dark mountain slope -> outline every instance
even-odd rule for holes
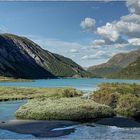
[[[49,78],[55,78],[56,76],[65,77],[71,77],[76,75],[81,76],[86,76],[87,72],[80,66],[74,62],[70,59],[50,52],[41,48],[40,46],[36,44],[32,41],[24,37],[20,37],[15,35],[9,34],[1,34],[0,37],[0,75],[3,76],[7,76],[19,78],[32,78],[36,79]]]

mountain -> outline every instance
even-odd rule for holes
[[[16,35],[10,34],[0,34],[0,76],[14,77],[17,78],[27,78],[36,79],[62,77],[82,77],[87,76],[87,72],[80,66],[74,62],[70,59],[60,55],[52,53],[48,51],[43,49],[38,45],[32,41],[25,37],[21,37]]]
[[[140,57],[140,49],[134,51],[132,51],[128,53],[120,53],[113,56],[108,62],[98,65],[89,67],[88,70],[90,72],[95,74],[99,76],[103,76],[103,77],[110,74],[118,72],[122,69],[126,67],[131,63],[135,61],[136,61],[137,58]]]
[[[138,57],[138,59],[130,64],[125,68],[124,68],[120,71],[116,73],[114,73],[108,76],[108,78],[115,78],[130,79],[140,79],[140,57]]]

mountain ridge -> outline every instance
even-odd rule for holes
[[[136,61],[137,58],[140,57],[140,49],[139,49],[126,53],[120,53],[115,55],[105,63],[98,65],[92,66],[88,68],[88,71],[97,75],[101,76],[105,77],[104,76],[118,72],[122,69],[126,67],[131,63],[135,61]]]
[[[67,77],[83,77],[88,75],[88,73],[79,65],[69,58],[53,53],[52,53],[47,50],[43,49],[38,45],[32,41],[25,37],[23,37],[11,34],[0,34],[0,74],[1,76],[5,76],[19,78],[44,79],[46,78]]]
[[[140,57],[138,57],[136,61],[133,62],[126,67],[124,68],[120,71],[116,73],[114,73],[108,76],[108,78],[115,78],[130,79],[140,79]]]

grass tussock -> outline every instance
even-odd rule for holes
[[[140,85],[134,84],[128,84],[110,83],[105,83],[100,85],[99,86],[99,90],[95,91],[91,96],[91,97],[95,102],[107,105],[116,110],[117,113],[123,115],[123,116],[132,117],[139,117],[140,115]]]
[[[16,117],[22,119],[26,119],[45,120],[63,120],[82,121],[87,121],[99,118],[108,117],[110,117],[114,115],[114,113],[112,109],[109,106],[103,105],[96,103],[92,100],[87,100],[79,98],[81,97],[76,97],[74,98],[62,98],[56,99],[52,98],[46,99],[38,99],[40,100],[35,99],[28,101],[28,103],[22,106],[18,109],[16,113]]]
[[[117,104],[120,94],[116,93],[109,93],[111,92],[106,93],[102,92],[104,93],[98,92],[97,92],[93,95],[92,96],[93,100],[97,102],[98,103],[107,105],[113,108],[116,108]]]
[[[17,87],[0,87],[0,101],[17,100],[27,99],[40,98],[58,98],[69,97],[73,97],[82,96],[83,94],[82,92],[72,88],[25,88],[21,87],[23,88]]]
[[[120,96],[116,110],[118,113],[124,116],[132,117],[135,118],[139,118],[140,116],[140,98],[139,98],[134,95],[130,94],[125,94],[127,95],[122,95]]]

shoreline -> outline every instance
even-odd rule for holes
[[[140,128],[140,123],[132,119],[121,117],[114,117],[112,118],[104,118],[97,121],[96,122],[91,122],[91,124],[93,123],[94,125],[95,126],[91,125],[85,123],[69,121],[62,120],[13,120],[0,122],[0,129],[7,130],[15,133],[28,135],[32,135],[39,138],[39,137],[48,138],[52,138],[59,137],[63,136],[68,135],[75,132],[78,125],[84,124],[88,127],[96,127],[96,125],[110,126],[114,126],[120,128],[124,128],[124,129],[128,128],[132,129],[133,128]]]
[[[71,127],[79,124],[78,122],[66,121],[58,121],[53,120],[48,121],[38,120],[39,121],[33,120],[13,120],[5,122],[0,122],[0,129],[6,130],[17,133],[22,134],[28,134],[32,135],[36,137],[43,137],[45,138],[58,137],[67,135],[75,131],[75,128]],[[69,127],[68,128],[68,129],[65,128]],[[58,129],[61,128],[63,129]]]
[[[95,123],[97,124],[109,126],[114,126],[122,128],[140,128],[140,123],[137,121],[131,118],[125,117],[120,117],[114,116],[116,117],[106,118],[101,119]]]

